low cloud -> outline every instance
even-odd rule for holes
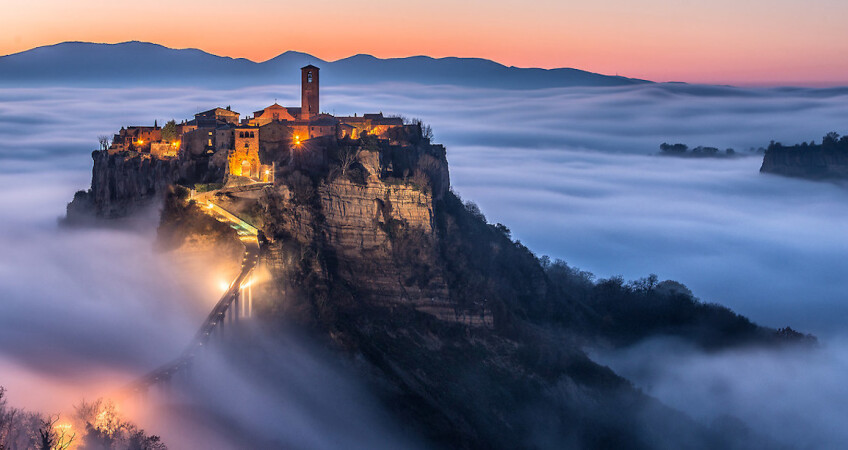
[[[381,111],[421,118],[433,125],[437,140],[447,145],[453,185],[465,199],[477,202],[490,221],[507,224],[515,236],[537,253],[558,257],[601,276],[640,277],[652,272],[687,284],[702,300],[722,303],[766,326],[790,326],[821,336],[826,348],[812,353],[701,355],[685,349],[653,362],[649,347],[609,363],[670,405],[706,419],[748,402],[762,417],[739,413],[753,429],[769,431],[794,408],[822,410],[820,427],[846,416],[841,408],[848,397],[826,378],[844,371],[845,356],[836,352],[847,315],[844,274],[848,237],[842,230],[848,216],[845,187],[758,174],[759,156],[722,160],[654,157],[661,141],[734,148],[743,154],[774,139],[788,143],[817,139],[830,130],[847,132],[848,89],[757,89],[666,85],[619,88],[569,88],[519,92],[394,84],[371,87],[335,87],[322,90],[323,109],[340,114]],[[152,250],[153,224],[146,230],[56,230],[56,220],[76,190],[87,188],[97,135],[113,133],[122,126],[185,118],[197,111],[221,104],[245,114],[274,102],[299,104],[296,86],[262,86],[240,90],[132,89],[1,89],[0,99],[0,207],[5,213],[0,224],[0,284],[3,290],[0,320],[0,372],[16,406],[54,410],[100,394],[106,386],[119,384],[178,354],[216,298],[217,279],[197,279],[192,271],[175,271]],[[305,380],[286,366],[273,366],[283,374],[280,391],[256,411],[231,410],[209,422],[198,419],[201,428],[222,420],[243,431],[268,418],[287,417],[316,435],[344,430],[317,441],[298,441],[285,431],[260,437],[294,445],[316,442],[331,448],[340,438],[370,442],[358,432],[320,420],[328,409],[321,395],[278,407]],[[200,392],[188,392],[182,407],[216,410],[230,393],[214,398],[203,393],[221,391],[216,382],[238,387],[247,375],[225,364]],[[371,406],[366,390],[352,381],[336,394],[346,400],[341,422],[361,414],[380,431],[388,426],[377,407]],[[313,365],[320,386],[337,387],[339,370],[301,342],[279,351]],[[822,429],[822,441],[801,441],[788,434],[786,441],[827,445],[844,436]],[[720,385],[736,369],[746,375],[716,394],[704,386]],[[781,374],[768,392],[748,381]],[[780,366],[811,373],[794,381]],[[655,372],[644,378],[627,367],[653,367]],[[261,403],[264,386],[247,394]],[[695,400],[710,407],[691,408]],[[694,368],[677,374],[676,366]],[[782,405],[772,415],[769,404]]]
[[[848,442],[848,430],[844,426],[848,418],[848,390],[843,379],[848,366],[848,355],[845,339],[834,339],[821,348],[789,348],[780,350],[746,349],[705,354],[679,342],[657,339],[631,348],[615,352],[597,352],[593,357],[599,362],[606,364],[667,405],[685,412],[698,421],[708,426],[729,416],[741,420],[751,434],[765,437],[787,448],[838,449]]]

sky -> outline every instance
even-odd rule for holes
[[[570,67],[596,72],[661,81],[745,85],[794,85],[817,86],[848,85],[848,59],[840,57],[848,52],[848,30],[842,22],[848,13],[848,3],[838,0],[712,0],[671,0],[523,1],[491,0],[389,2],[384,0],[353,3],[336,0],[318,0],[307,2],[281,2],[274,0],[247,0],[236,3],[213,0],[123,2],[94,0],[14,2],[13,13],[0,15],[0,55],[65,41],[120,42],[132,40],[149,41],[176,48],[198,48],[219,55],[264,61],[288,50],[302,51],[330,61],[365,52],[382,58],[418,55],[480,57],[519,67]]]

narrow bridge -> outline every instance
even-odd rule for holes
[[[207,344],[213,332],[223,332],[226,322],[233,323],[238,321],[240,316],[252,316],[252,291],[250,275],[257,263],[260,249],[257,229],[236,216],[211,202],[207,202],[204,211],[216,219],[229,225],[236,230],[245,248],[241,270],[208,315],[188,347],[178,358],[158,368],[137,380],[125,389],[124,394],[142,393],[152,386],[169,380],[176,374],[187,370],[195,357]]]

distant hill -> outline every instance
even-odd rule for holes
[[[613,86],[649,83],[648,81],[615,76],[607,76],[570,68],[548,69],[508,67],[489,60],[474,58],[434,58],[423,56],[383,59],[367,55],[357,55],[331,62],[303,53],[289,51],[260,64],[246,59],[216,56],[197,49],[173,49],[156,44],[133,41],[116,44],[103,44],[80,42],[67,42],[0,57],[0,86],[107,86],[111,87],[168,85],[175,86],[233,87],[268,84],[298,84],[297,70],[304,65],[311,64],[321,67],[322,85],[367,84],[386,82],[403,82],[514,89],[532,89],[573,86]]]

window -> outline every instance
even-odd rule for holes
[[[249,143],[247,142],[244,143],[244,148],[247,149],[249,149]]]
[[[312,83],[313,79],[312,76],[312,71],[308,71],[307,74],[307,83]]]

